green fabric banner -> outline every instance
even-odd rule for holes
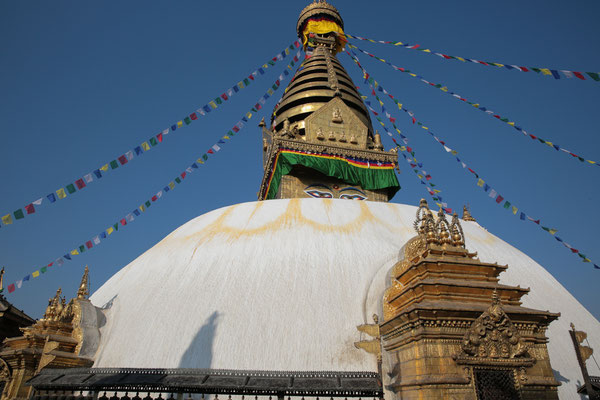
[[[276,196],[281,180],[282,176],[287,175],[295,165],[302,165],[318,171],[328,176],[337,178],[354,185],[358,185],[367,190],[388,189],[390,199],[400,188],[400,186],[395,173],[393,169],[363,168],[351,165],[346,160],[333,159],[315,156],[282,152],[279,155],[267,194],[265,199],[272,199]]]

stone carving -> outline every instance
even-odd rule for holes
[[[343,143],[347,142],[346,136],[344,132],[342,132],[340,137],[339,140],[341,142],[345,142]]]
[[[332,113],[332,122],[337,123],[342,123],[343,121],[340,109],[335,107]]]
[[[519,333],[501,307],[499,297],[495,290],[492,299],[492,305],[478,318],[473,323],[471,327],[465,335],[461,347],[463,351],[464,355],[480,358],[503,359],[512,359],[527,356],[528,345],[524,342]]]
[[[324,140],[325,138],[325,137],[323,133],[321,128],[319,127],[317,131],[316,138],[319,140]]]
[[[333,141],[335,141],[336,140],[335,135],[333,132],[334,131],[330,131],[328,136],[328,140]]]

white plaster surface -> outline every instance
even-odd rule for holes
[[[106,323],[101,329],[100,345],[95,358],[95,367],[224,368],[228,369],[376,371],[375,359],[352,345],[362,338],[355,325],[370,323],[373,312],[381,315],[381,301],[389,270],[400,257],[400,249],[412,236],[416,207],[398,204],[321,199],[293,199],[245,203],[222,208],[198,217],[183,225],[117,273],[92,295],[92,303],[105,309]],[[588,333],[591,346],[600,350],[600,324],[568,291],[534,260],[472,222],[463,222],[468,249],[477,252],[482,261],[509,264],[509,269],[501,275],[501,283],[531,287],[531,292],[523,298],[524,306],[563,314],[548,329],[551,363],[562,385],[559,389],[561,399],[579,399],[574,388],[582,379],[568,331],[570,322]],[[591,360],[588,364],[592,376],[600,373]]]

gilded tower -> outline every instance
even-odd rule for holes
[[[390,200],[400,187],[394,171],[397,167],[397,156],[396,149],[385,151],[378,133],[374,132],[368,112],[353,82],[335,55],[344,49],[346,41],[343,30],[344,23],[337,9],[324,1],[316,1],[303,9],[297,23],[297,32],[306,53],[306,58],[296,72],[279,103],[275,106],[269,128],[262,120],[264,174],[259,194],[259,199],[310,197],[384,201]]]

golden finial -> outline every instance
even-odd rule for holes
[[[429,210],[428,204],[426,200],[422,198],[419,203],[419,207],[416,214],[416,219],[414,223],[414,228],[418,234],[425,234],[425,230],[426,222],[425,224],[426,215]]]
[[[77,298],[80,299],[86,299],[89,294],[89,269],[87,265],[86,265],[77,294]]]
[[[432,213],[429,209],[426,214],[425,225],[426,237],[427,243],[439,244],[439,239],[435,221]]]
[[[3,276],[5,272],[5,270],[3,266],[2,269],[0,271],[0,294],[3,290]]]
[[[471,215],[467,206],[465,204],[463,207],[463,215],[462,219],[465,221],[469,221],[476,222],[475,218]]]
[[[459,247],[464,247],[465,243],[463,230],[456,212],[453,215],[452,220],[450,225],[450,229],[452,244]]]
[[[439,236],[440,240],[440,244],[451,244],[450,233],[450,227],[446,219],[444,211],[441,206],[438,215],[438,220],[436,226]]]
[[[261,126],[261,128],[266,126],[265,119],[264,115],[258,125],[260,128]]]
[[[337,8],[323,0],[314,1],[305,7],[301,12],[298,20],[297,27],[297,31],[299,38],[301,35],[304,23],[310,18],[314,16],[321,15],[325,15],[329,17],[339,25],[343,30],[344,26],[343,20]]]

